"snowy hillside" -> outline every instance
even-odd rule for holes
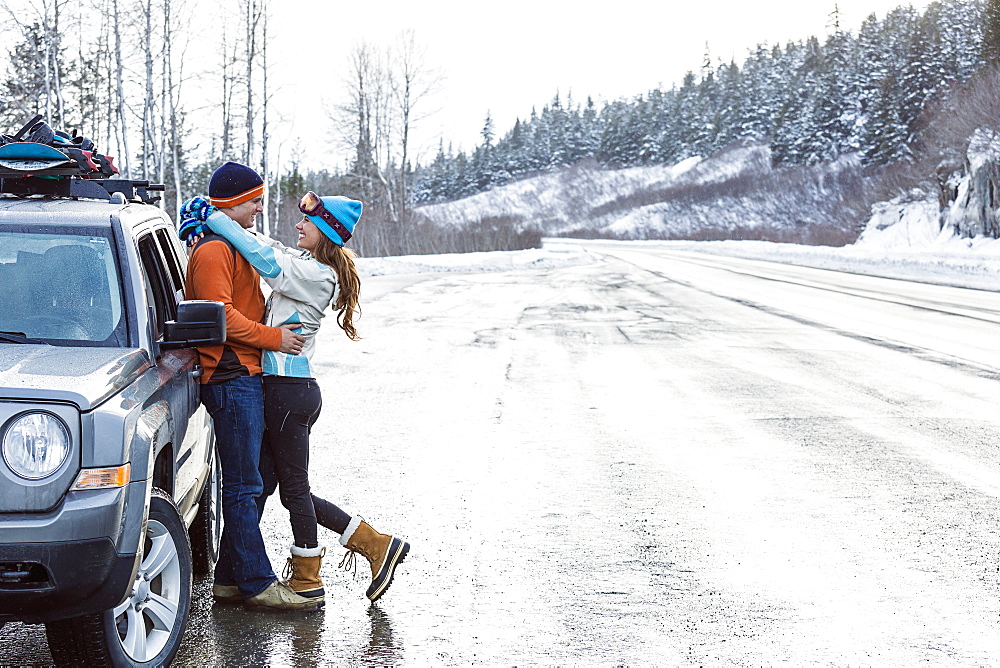
[[[631,193],[638,189],[673,183],[701,162],[701,158],[691,158],[676,165],[660,165],[613,170],[600,169],[595,163],[585,163],[563,171],[547,173],[518,181],[458,201],[421,206],[416,210],[438,224],[463,224],[494,216],[510,216],[541,227],[548,233],[557,233],[588,215],[592,207],[612,201],[623,193]]]
[[[518,181],[457,201],[420,207],[416,210],[435,223],[457,225],[473,223],[489,217],[512,216],[523,225],[539,227],[545,235],[630,239],[689,239],[700,240],[733,238],[837,244],[855,241],[858,221],[866,214],[851,209],[861,177],[856,158],[850,156],[828,165],[772,170],[770,149],[763,146],[735,147],[705,159],[693,157],[674,165],[657,165],[616,170],[602,168],[592,162]]]
[[[620,216],[601,215],[602,210],[617,209],[616,203],[637,195],[694,185],[703,185],[724,182],[741,175],[765,173],[770,170],[770,151],[764,147],[749,147],[730,150],[708,160],[693,156],[674,165],[657,165],[610,170],[602,168],[593,162],[585,162],[561,171],[546,173],[502,186],[457,201],[420,207],[416,210],[436,223],[463,224],[489,217],[512,216],[529,225],[538,226],[547,234],[559,234],[590,226],[593,219],[598,229],[609,226],[608,218],[617,220]]]

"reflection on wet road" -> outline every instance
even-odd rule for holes
[[[329,550],[323,573],[329,602],[323,612],[284,616],[211,604],[209,582],[197,583],[191,622],[179,665],[616,665],[988,665],[1000,663],[1000,415],[999,296],[991,293],[930,287],[745,261],[594,244],[595,263],[549,271],[375,279],[360,322],[363,341],[352,345],[330,325],[323,331],[317,363],[325,409],[313,435],[313,491],[364,517],[381,531],[404,535],[413,547],[390,591],[374,606],[362,596],[368,580],[336,569],[342,550],[333,534],[320,532]],[[10,624],[0,631],[0,652],[13,663],[45,662],[44,632]],[[276,570],[283,566],[290,534],[283,508],[271,502],[263,526]]]

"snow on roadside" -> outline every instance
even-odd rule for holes
[[[593,257],[580,248],[543,248],[514,251],[503,251],[385,257],[359,258],[357,264],[360,274],[366,277],[399,274],[465,272],[487,272],[534,269],[550,269],[592,262]]]
[[[846,272],[979,289],[1000,290],[1000,240],[982,237],[971,239],[958,237],[949,229],[939,230],[937,201],[931,200],[884,202],[876,205],[864,232],[855,244],[843,247],[809,246],[758,241],[743,241],[733,240],[700,242],[678,241],[655,241],[600,242],[628,245],[657,245],[678,250],[691,250],[738,257],[787,263]],[[568,240],[559,240],[560,244],[575,243]]]
[[[1000,290],[1000,240],[980,237],[974,239],[960,238],[949,230],[939,231],[937,203],[931,199],[910,202],[894,201],[876,205],[864,232],[855,244],[843,247],[808,246],[756,241],[592,241],[546,238],[543,248],[520,251],[408,256],[358,259],[358,267],[363,276],[437,272],[469,272],[550,269],[593,262],[593,256],[585,249],[601,245],[655,247],[703,252],[779,262],[854,273],[989,290]]]

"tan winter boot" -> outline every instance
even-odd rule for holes
[[[259,608],[278,611],[317,610],[324,602],[300,596],[290,589],[286,583],[276,581],[259,594],[245,601],[245,606],[251,608]]]
[[[291,555],[287,561],[283,576],[288,579],[284,581],[296,593],[303,597],[321,601],[326,597],[323,582],[320,576],[321,563],[326,551],[326,547],[308,548],[302,548],[292,544]]]
[[[410,547],[407,542],[395,537],[379,533],[368,524],[359,516],[354,516],[339,540],[349,551],[339,565],[349,570],[354,563],[354,554],[360,554],[367,559],[371,566],[372,582],[365,593],[371,601],[376,601],[388,588],[393,580],[395,569],[408,553]]]
[[[232,603],[243,602],[243,598],[242,594],[237,586],[213,584],[213,596],[214,600],[220,603]]]

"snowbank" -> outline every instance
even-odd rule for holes
[[[971,239],[958,237],[950,229],[939,230],[937,202],[931,199],[908,202],[896,201],[877,204],[863,234],[855,244],[843,247],[808,246],[757,241],[667,242],[612,242],[624,245],[643,244],[794,264],[854,273],[989,290],[1000,289],[1000,240],[982,237]]]
[[[536,269],[550,269],[592,262],[593,258],[582,249],[561,247],[512,251],[479,252],[436,255],[415,255],[379,258],[358,258],[357,263],[361,276],[378,276],[398,274],[429,273],[502,271]]]
[[[974,239],[960,238],[949,230],[939,231],[937,203],[931,200],[897,201],[877,204],[864,232],[855,244],[843,247],[810,246],[754,241],[590,241],[546,238],[543,248],[522,251],[410,256],[358,259],[359,271],[365,276],[436,272],[500,271],[556,268],[592,262],[594,257],[585,249],[602,245],[658,247],[688,250],[795,264],[855,273],[990,290],[1000,289],[1000,240],[980,237]]]

